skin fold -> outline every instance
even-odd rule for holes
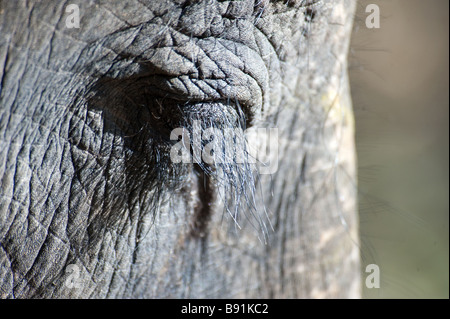
[[[100,1],[0,1],[0,297],[5,298],[358,298],[360,291],[353,116],[347,80],[346,59],[355,3],[349,0],[319,1]],[[170,139],[171,131],[182,127],[187,137],[209,129],[225,133],[212,144],[228,147],[245,138],[243,131],[249,128],[276,129],[276,152],[270,153],[270,159],[278,168],[269,174],[261,173],[247,155],[242,163],[223,152],[221,163],[173,163],[171,149],[181,138]],[[80,28],[68,28],[66,7],[71,3],[79,6]],[[248,146],[261,149],[262,135],[248,136]],[[192,138],[186,147],[196,145]],[[201,147],[212,141],[202,140]]]

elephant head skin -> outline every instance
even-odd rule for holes
[[[352,110],[348,91],[346,58],[355,4],[350,0],[290,0],[196,1],[192,0],[56,1],[0,1],[0,296],[4,298],[238,298],[320,298],[360,296]],[[262,165],[250,149],[265,153],[270,165]],[[208,162],[203,151],[209,146],[213,160]],[[236,150],[243,156],[237,162]]]

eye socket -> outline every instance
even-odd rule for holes
[[[191,129],[193,121],[199,121],[203,128],[238,128],[245,129],[251,126],[251,113],[240,107],[239,102],[228,100],[194,101],[181,94],[168,93],[150,85],[145,77],[132,77],[128,79],[114,79],[103,77],[92,86],[88,96],[88,108],[102,112],[104,124],[106,128],[129,139],[144,136],[148,139],[152,139],[156,143],[168,145],[174,143],[170,139],[170,132],[178,127]]]

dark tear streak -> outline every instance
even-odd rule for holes
[[[194,169],[198,176],[197,180],[198,184],[197,188],[198,194],[198,201],[194,209],[193,220],[191,224],[190,236],[194,238],[200,238],[205,239],[207,235],[208,224],[211,218],[211,206],[213,202],[214,192],[211,183],[210,177],[202,170],[198,164],[194,164]]]

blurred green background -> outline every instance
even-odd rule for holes
[[[449,54],[449,0],[415,0],[359,1],[353,32],[349,59],[351,88],[356,121],[356,138],[359,167],[359,197],[361,246],[363,277],[363,298],[449,298]],[[369,289],[365,287],[365,266],[374,262],[380,267],[381,279],[380,288]],[[365,9],[370,2],[379,5],[381,16],[380,29],[368,29],[365,24],[366,14]]]

